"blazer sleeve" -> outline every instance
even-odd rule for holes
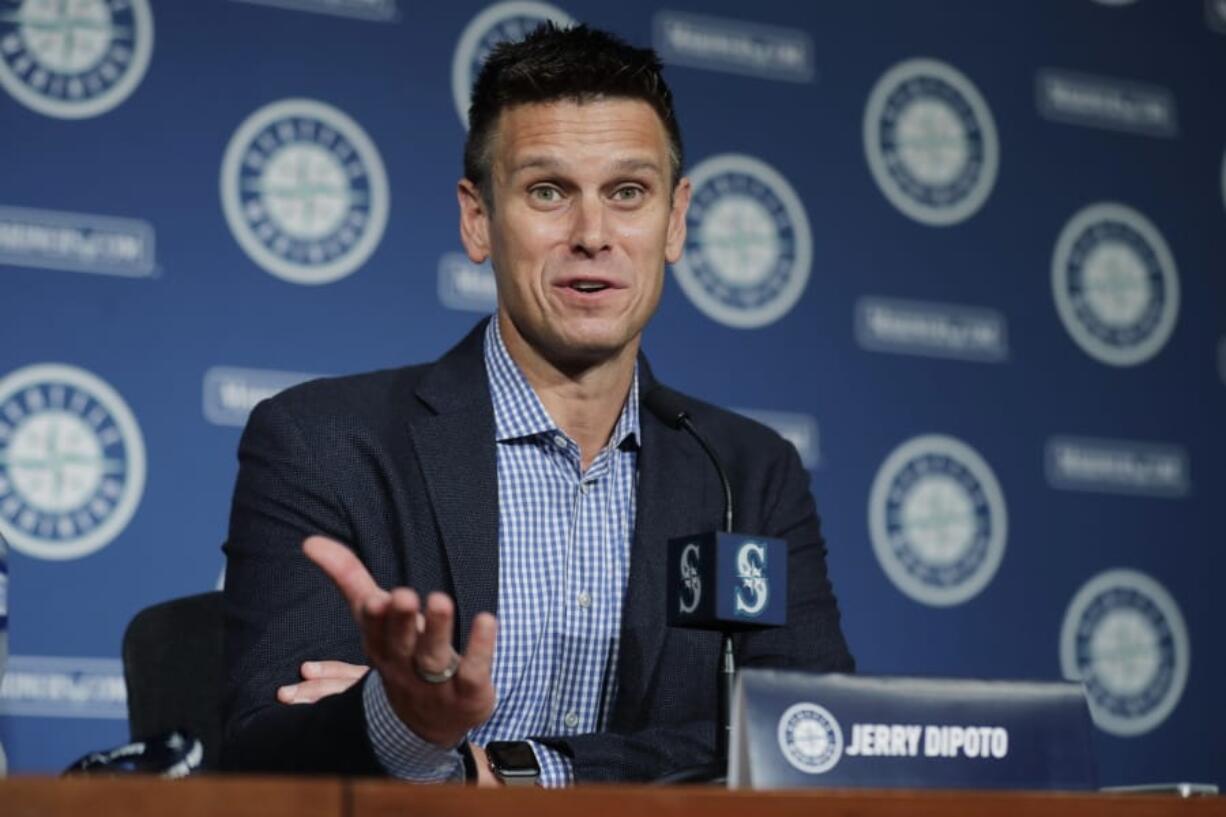
[[[282,705],[274,699],[277,686],[298,681],[300,662],[325,656],[354,663],[366,663],[360,651],[360,637],[342,596],[300,549],[304,538],[317,532],[350,543],[352,533],[324,456],[307,443],[300,423],[290,409],[291,403],[284,396],[260,403],[253,412],[239,444],[239,467],[225,552],[227,565],[224,593],[226,678],[222,767],[240,771],[381,774],[366,733],[361,684],[311,705]]]
[[[775,467],[768,470],[766,478],[739,488],[748,505],[740,509],[748,518],[762,520],[761,529],[753,531],[788,541],[788,626],[734,636],[738,667],[794,668],[817,672],[854,672],[854,662],[840,627],[840,616],[826,566],[826,549],[808,477],[793,446],[776,438]],[[678,770],[710,764],[714,760],[715,712],[707,713],[695,713],[678,723],[654,725],[630,733],[606,732],[574,736],[533,738],[571,757],[576,782],[619,781],[648,781]],[[661,679],[672,688],[668,693],[683,701],[694,680],[686,678]]]

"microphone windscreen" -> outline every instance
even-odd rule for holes
[[[680,429],[684,420],[689,417],[683,401],[678,394],[662,386],[656,385],[642,397],[642,401],[651,413],[671,428]]]

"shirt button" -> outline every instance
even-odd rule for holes
[[[567,727],[573,729],[578,726],[579,720],[577,714],[572,711],[567,713],[564,718],[564,722]]]
[[[592,487],[592,483],[586,481],[581,483],[580,488],[582,493],[586,494],[590,492]]]
[[[567,446],[567,440],[563,435],[559,434],[554,436],[553,440],[556,446],[559,448],[565,449]]]
[[[581,592],[577,598],[578,605],[582,608],[587,608],[591,606],[591,602],[592,600],[590,594],[586,592]]]

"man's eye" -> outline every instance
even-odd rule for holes
[[[630,202],[635,201],[642,197],[644,192],[641,187],[633,186],[626,186],[617,189],[614,193],[614,198],[619,201],[624,202]]]
[[[560,195],[558,190],[552,187],[543,186],[532,188],[529,192],[531,197],[535,200],[540,202],[549,203],[556,202]]]

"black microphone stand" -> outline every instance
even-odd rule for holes
[[[731,630],[722,630],[721,635],[721,654],[717,677],[717,716],[715,757],[712,763],[678,770],[657,778],[655,784],[704,783],[714,785],[724,785],[726,778],[736,666]],[[658,387],[645,397],[644,401],[656,416],[675,429],[684,429],[698,442],[716,469],[724,494],[723,533],[733,533],[733,511],[731,485],[714,450],[694,426],[684,408],[677,405]]]

